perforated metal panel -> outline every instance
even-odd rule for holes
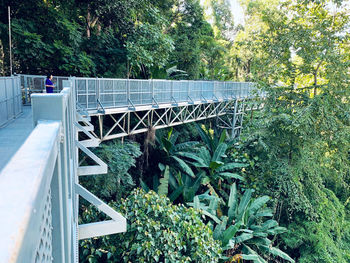
[[[0,80],[0,126],[4,125],[9,121],[17,117],[22,111],[21,91],[19,84],[19,77],[1,77]]]
[[[40,240],[36,250],[34,262],[36,263],[40,263],[53,262],[52,253],[52,227],[51,204],[51,190],[49,190],[47,195],[46,198],[44,208],[42,212],[41,220],[40,233]]]

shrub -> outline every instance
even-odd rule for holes
[[[117,141],[101,145],[96,150],[97,155],[108,165],[108,173],[99,175],[84,177],[80,179],[81,184],[95,194],[107,202],[111,200],[119,200],[121,197],[125,197],[135,185],[135,183],[133,178],[129,171],[131,167],[135,167],[137,158],[141,155],[140,146],[136,143],[127,141],[123,143]]]
[[[221,254],[220,243],[212,238],[213,234],[210,228],[201,221],[200,214],[192,208],[187,208],[182,205],[172,205],[167,197],[158,196],[155,192],[151,191],[147,193],[140,189],[135,189],[126,200],[122,200],[120,204],[113,202],[108,204],[128,218],[128,229],[126,233],[107,236],[97,239],[89,239],[81,242],[81,260],[85,262],[194,262],[218,262]],[[94,209],[88,209],[83,214],[84,221],[92,221],[86,219],[97,218],[97,211]]]

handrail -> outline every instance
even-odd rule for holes
[[[1,230],[0,233],[0,244],[2,252],[0,254],[0,262],[34,262],[37,255],[40,244],[42,238],[48,240],[47,236],[43,237],[40,233],[42,227],[49,229],[51,226],[50,222],[43,222],[51,213],[45,205],[50,201],[50,186],[52,177],[57,166],[56,162],[59,149],[59,140],[60,122],[56,121],[40,121],[31,134],[19,150],[3,170],[0,176],[0,208],[2,212],[0,219]]]
[[[77,175],[77,155],[75,143],[77,134],[75,126],[76,103],[74,93],[74,88],[70,88],[67,82],[66,87],[59,94],[33,94],[31,98],[32,104],[34,129],[26,141],[0,174],[0,208],[5,214],[0,219],[1,230],[0,235],[0,262],[9,263],[20,262],[76,262],[77,257],[77,205],[75,201],[74,183]]]

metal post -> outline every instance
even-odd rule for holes
[[[85,92],[86,96],[86,108],[88,109],[89,108],[88,101],[89,94],[88,93],[88,79],[85,80],[86,84],[86,94]]]
[[[128,78],[127,80],[127,106],[129,106],[130,100],[130,82]]]
[[[12,47],[11,30],[11,19],[10,10],[10,6],[8,6],[8,15],[9,31],[9,49],[10,65],[10,74],[12,77]]]
[[[6,79],[4,79],[5,96],[6,108],[6,113],[7,111],[6,118],[8,122],[9,118],[9,114],[8,105],[8,99],[9,101],[8,96],[8,94],[6,82]]]
[[[12,85],[12,91],[13,99],[12,97],[13,101],[13,117],[16,117],[16,113],[15,109],[16,105],[15,100],[15,92],[14,83],[14,79],[12,76],[11,80],[12,84],[11,87]]]
[[[97,105],[97,101],[100,101],[101,103],[100,94],[100,81],[97,77],[96,79],[96,83],[95,90],[96,88],[95,94],[96,98],[95,102],[96,100],[96,107]]]
[[[115,81],[116,80],[112,80],[112,95],[113,105],[116,106],[115,103],[116,105],[115,98],[116,95],[114,91],[115,89],[115,83],[114,85]]]
[[[153,105],[154,100],[155,102],[154,91],[154,82],[152,78],[151,81],[151,94],[152,98],[151,99]]]
[[[201,92],[200,97],[200,101],[202,98],[206,98],[203,96],[203,81],[201,81],[201,85],[200,94]]]
[[[234,112],[233,114],[231,126],[232,126],[231,135],[232,140],[234,137],[235,139],[235,128],[237,120],[237,115],[238,103],[238,99],[235,100],[234,108]]]
[[[170,84],[171,88],[171,90],[170,95],[171,93],[170,98],[170,104],[172,104],[172,98],[174,98],[173,93],[173,82],[171,79],[170,82],[171,86]]]
[[[103,138],[103,115],[98,115],[99,125],[100,137],[101,141]]]
[[[27,77],[25,76],[23,76],[24,94],[25,92],[25,104],[28,104],[28,90],[27,81]]]

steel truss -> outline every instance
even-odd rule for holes
[[[253,99],[247,100],[234,99],[234,100],[215,101],[200,103],[202,104],[170,105],[170,104],[161,108],[150,107],[146,110],[144,107],[140,109],[134,108],[119,112],[108,112],[100,113],[94,117],[98,118],[99,132],[99,138],[100,142],[123,137],[135,134],[146,132],[151,128],[158,129],[175,126],[196,121],[213,118],[217,118],[217,126],[226,129],[231,130],[231,137],[239,136],[242,126],[244,112],[256,109],[261,108],[261,101]]]

